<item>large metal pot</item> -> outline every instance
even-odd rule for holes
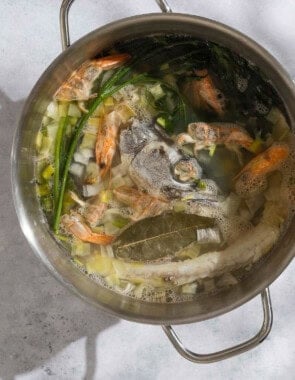
[[[132,321],[162,325],[166,333],[176,348],[184,357],[195,362],[210,362],[223,359],[252,348],[266,337],[271,329],[272,315],[268,287],[286,267],[293,257],[295,250],[295,224],[294,219],[283,239],[267,257],[263,265],[251,272],[248,277],[234,287],[225,290],[215,295],[205,295],[200,297],[197,302],[188,302],[171,304],[147,303],[115,293],[93,282],[73,266],[50,233],[39,205],[34,186],[34,176],[35,136],[40,126],[42,115],[58,86],[83,62],[118,40],[160,32],[187,33],[199,38],[211,40],[227,47],[249,59],[262,69],[271,80],[284,102],[293,128],[295,127],[295,94],[294,85],[282,66],[264,49],[246,36],[224,25],[205,18],[181,14],[173,14],[164,0],[157,0],[164,14],[150,14],[128,18],[107,25],[92,32],[79,40],[69,47],[68,20],[68,10],[73,0],[64,0],[61,9],[61,24],[62,40],[65,51],[59,55],[43,74],[35,86],[26,102],[14,140],[12,152],[12,180],[15,205],[22,229],[37,256],[42,260],[56,278],[84,299],[112,314]],[[205,355],[198,355],[184,348],[169,324],[180,324],[201,321],[223,314],[243,304],[261,293],[264,312],[264,320],[260,332],[253,338],[237,346],[216,353]]]

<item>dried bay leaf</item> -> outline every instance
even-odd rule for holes
[[[196,215],[180,213],[166,213],[158,216],[144,219],[132,225],[119,235],[117,239],[113,244],[115,256],[126,260],[137,261],[150,261],[172,256],[179,250],[196,240],[196,229],[213,226],[214,220]]]

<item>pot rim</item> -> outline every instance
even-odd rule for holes
[[[172,21],[179,25],[186,23],[197,24],[207,30],[208,28],[215,33],[230,36],[231,38],[226,46],[236,51],[233,44],[238,41],[246,49],[242,56],[249,59],[248,52],[255,52],[257,54],[255,63],[261,68],[258,61],[267,65],[268,71],[272,71],[276,81],[280,81],[284,83],[286,91],[295,104],[295,90],[294,85],[290,77],[277,60],[262,47],[253,40],[236,30],[224,24],[206,18],[179,13],[151,13],[153,14],[138,15],[126,18],[110,23],[98,28],[84,36],[75,42],[65,51],[58,56],[43,73],[35,85],[27,99],[22,113],[18,127],[15,132],[11,155],[12,169],[11,167],[12,188],[14,203],[21,227],[24,234],[34,252],[42,261],[50,272],[56,278],[64,285],[84,300],[107,312],[120,318],[136,322],[154,324],[180,324],[206,320],[226,313],[242,305],[256,296],[279,276],[291,261],[293,256],[290,254],[281,261],[279,266],[269,274],[267,281],[263,281],[253,290],[248,290],[244,296],[239,298],[222,308],[199,315],[183,316],[176,318],[172,316],[152,317],[143,317],[135,311],[128,311],[128,315],[120,310],[111,307],[105,304],[101,304],[85,295],[59,273],[43,252],[40,251],[40,245],[31,230],[32,221],[24,206],[24,198],[20,191],[20,181],[17,171],[17,161],[19,154],[20,133],[24,122],[27,118],[36,95],[46,78],[51,75],[59,64],[66,57],[70,55],[72,51],[85,45],[89,39],[104,32],[110,32],[114,29],[119,29],[127,25],[132,28],[144,22],[148,23],[156,20],[164,24],[167,20]],[[294,126],[295,111],[292,116],[290,107],[286,106],[291,122]],[[219,296],[225,292],[220,291]],[[144,301],[135,300],[140,303]],[[155,305],[155,303],[150,303],[150,305]]]

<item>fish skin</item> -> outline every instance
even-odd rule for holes
[[[188,192],[196,191],[197,187],[195,183],[177,181],[173,175],[173,169],[176,163],[182,160],[188,160],[194,165],[201,178],[202,170],[196,159],[184,155],[175,144],[173,140],[158,126],[154,124],[150,125],[141,125],[135,124],[129,129],[121,132],[120,139],[120,152],[122,157],[130,162],[129,170],[129,174],[131,178],[139,188],[144,190],[154,196],[169,199],[181,198]]]

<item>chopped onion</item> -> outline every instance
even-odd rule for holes
[[[136,298],[142,298],[144,290],[145,290],[146,286],[143,282],[142,284],[138,285],[134,291],[134,294]]]
[[[54,149],[54,140],[46,136],[43,136],[42,141],[42,145],[40,149],[39,154],[41,158],[46,158],[50,160],[52,160],[52,157]]]
[[[66,102],[60,102],[58,105],[58,111],[60,119],[62,117],[66,117],[67,115],[68,107],[68,103]]]
[[[98,127],[97,125],[93,125],[87,124],[84,129],[84,133],[88,133],[96,136],[98,131]]]
[[[186,202],[182,201],[178,201],[178,200],[173,202],[173,210],[176,212],[184,212],[186,209]]]
[[[107,113],[111,110],[115,109],[114,108],[114,98],[110,96],[111,97],[106,98],[104,101],[104,105]]]
[[[96,134],[85,132],[82,141],[80,145],[80,149],[84,149],[85,148],[94,150],[95,149],[96,141],[97,137]]]
[[[108,203],[112,200],[113,196],[113,194],[111,190],[102,190],[100,193],[99,198],[100,202],[104,203]]]
[[[120,292],[124,294],[127,294],[131,292],[136,286],[133,284],[129,282],[128,282],[125,287],[126,288],[119,287]]]
[[[100,248],[101,252],[101,256],[113,258],[114,257],[114,253],[111,245],[107,245],[105,246],[101,246]]]
[[[93,184],[84,185],[83,188],[83,196],[86,197],[90,197],[94,196],[98,194],[102,188],[102,184],[100,183],[95,183]]]
[[[78,106],[72,103],[70,103],[68,111],[68,115],[72,117],[77,117],[77,118],[81,117],[81,112]]]
[[[149,87],[149,91],[153,96],[155,100],[157,100],[161,98],[166,95],[162,88],[160,82]]]
[[[118,111],[117,110],[118,115],[121,119],[122,122],[125,123],[132,117],[135,116],[135,113],[131,107],[126,104],[122,104],[124,105],[119,106]]]
[[[80,149],[81,154],[85,157],[87,158],[91,158],[94,157],[94,151],[92,149],[86,148],[82,148],[84,149]]]
[[[85,157],[81,152],[78,151],[74,153],[74,158],[75,162],[82,163],[80,164],[87,165],[89,161],[89,158]]]
[[[113,259],[105,256],[101,256],[100,254],[92,254],[88,259],[87,257],[86,266],[86,270],[87,270],[89,274],[95,274],[97,273],[103,276],[107,276],[113,273]]]
[[[202,229],[197,229],[197,240],[199,244],[205,244],[214,243],[219,244],[221,241],[220,233],[218,228],[206,228]]]
[[[41,124],[42,124],[42,127],[46,127],[50,122],[51,121],[50,117],[49,117],[45,115],[46,116],[43,116]]]
[[[72,245],[71,250],[72,257],[73,256],[77,256],[82,257],[90,255],[90,244],[88,243],[82,242],[77,240],[76,242],[76,239]]]
[[[131,98],[130,100],[132,105],[139,103],[140,99],[140,98],[139,94],[135,91],[133,92],[132,93]]]
[[[70,167],[69,172],[73,175],[79,177],[77,178],[81,178],[84,172],[84,166],[78,163],[72,163]]]
[[[199,242],[194,241],[185,247],[176,252],[175,256],[179,258],[190,258],[192,259],[198,257],[200,254],[200,247]]]
[[[192,283],[190,284],[186,284],[182,286],[182,293],[185,294],[195,294],[197,289],[198,285],[197,283]]]
[[[111,286],[115,287],[120,285],[120,280],[117,276],[116,274],[113,274],[106,276],[104,279],[109,286]]]
[[[99,166],[95,163],[97,162],[90,162],[87,166],[86,168],[86,172],[84,180],[85,183],[90,184],[94,184],[98,182],[99,176]]]
[[[51,123],[46,126],[47,135],[51,140],[55,140],[58,128],[58,123],[54,122]]]
[[[59,119],[58,104],[56,101],[51,101],[48,106],[46,111],[46,115],[51,118],[56,120]]]

